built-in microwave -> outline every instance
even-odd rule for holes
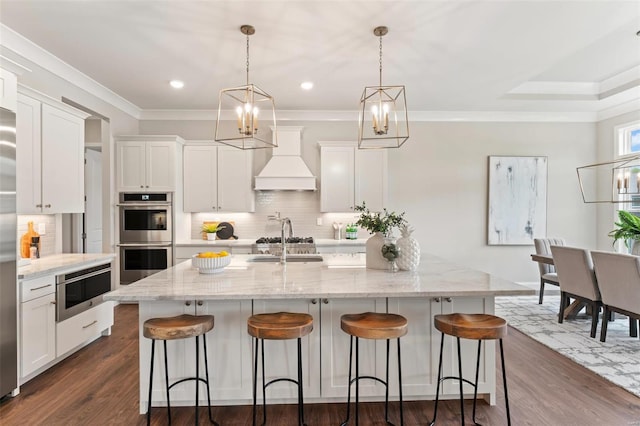
[[[59,275],[56,276],[56,321],[60,322],[91,308],[103,302],[103,295],[113,290],[111,276],[111,263],[89,267],[81,270]]]

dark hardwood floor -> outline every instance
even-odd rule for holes
[[[26,425],[145,425],[145,415],[138,415],[138,358],[137,305],[118,305],[116,309],[116,320],[111,337],[103,337],[21,387],[20,395],[0,402],[0,426]],[[640,399],[511,328],[505,342],[512,421],[513,425],[552,425],[575,426],[604,425],[611,426],[640,425]],[[346,404],[307,404],[305,408],[307,425],[339,425],[343,419]],[[251,425],[251,407],[247,406],[213,407],[214,418],[222,425]],[[484,425],[506,425],[502,386],[498,386],[498,404],[493,407],[479,401],[478,421]],[[405,425],[427,425],[433,411],[433,401],[405,403]],[[269,406],[269,425],[295,425],[297,421],[296,407],[292,405]],[[438,425],[459,425],[459,406],[457,401],[445,401],[439,406]],[[361,413],[361,425],[384,425],[382,403],[362,404]],[[173,425],[194,424],[193,408],[173,408]],[[152,419],[154,425],[166,424],[166,410],[154,409]],[[391,421],[398,418],[398,403],[391,404]],[[470,425],[471,403],[467,402],[465,412]],[[206,424],[206,410],[202,409],[201,424]]]

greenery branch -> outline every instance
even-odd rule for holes
[[[615,239],[613,240],[614,245],[618,240],[622,239],[628,248],[628,240],[636,240],[640,239],[640,218],[626,211],[620,210],[618,216],[620,221],[614,224],[618,227],[607,234]]]
[[[394,227],[400,227],[408,222],[404,218],[405,212],[398,214],[394,212],[389,213],[385,207],[382,212],[371,212],[366,206],[365,201],[361,205],[355,205],[354,210],[361,213],[359,218],[356,224],[360,227],[367,230],[371,233],[380,232],[389,237]]]
[[[202,229],[203,232],[208,233],[216,233],[217,231],[225,228],[225,226],[219,226],[219,224],[203,224]]]

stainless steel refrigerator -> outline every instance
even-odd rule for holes
[[[0,108],[0,398],[11,392],[17,387],[17,277],[16,270],[17,244],[16,187],[16,117],[14,112]]]

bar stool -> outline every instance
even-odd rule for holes
[[[199,390],[199,382],[206,383],[209,419],[214,425],[219,426],[212,418],[211,407],[206,340],[206,333],[214,328],[214,317],[210,315],[193,316],[184,314],[179,316],[162,318],[154,318],[146,320],[143,325],[143,336],[152,340],[150,372],[147,417],[147,426],[150,422],[154,358],[156,340],[162,340],[164,347],[165,376],[167,404],[167,410],[169,425],[171,424],[171,416],[169,392],[171,388],[180,383],[192,380],[196,381],[195,398],[195,422],[198,426]],[[195,336],[196,350],[196,376],[179,380],[169,385],[167,354],[167,340],[185,339]],[[199,378],[199,336],[202,336],[204,352],[205,370],[206,379]]]
[[[359,424],[358,416],[359,394],[359,379],[371,379],[383,384],[385,388],[385,420],[388,424],[393,425],[389,420],[388,416],[389,378],[389,359],[390,339],[397,339],[399,393],[400,409],[400,425],[403,425],[403,413],[401,363],[400,337],[406,335],[408,330],[407,319],[400,315],[394,314],[365,312],[360,314],[346,314],[341,316],[341,329],[351,336],[350,342],[348,394],[346,419],[340,426],[347,426],[350,419],[350,409],[351,383],[356,382],[356,393],[355,420],[356,426]],[[359,338],[380,340],[386,338],[386,377],[384,381],[376,377],[359,375]],[[354,336],[355,338],[356,358],[355,362],[356,376],[352,381],[352,365]]]
[[[310,314],[300,313],[278,312],[280,313],[271,313],[257,314],[250,317],[247,322],[248,332],[255,340],[253,388],[253,425],[256,426],[257,394],[258,353],[260,341],[262,352],[262,382],[263,404],[263,425],[266,425],[266,388],[273,383],[285,381],[297,384],[298,388],[298,421],[300,426],[304,425],[303,396],[302,359],[302,352],[301,339],[313,331],[313,318]],[[297,373],[297,380],[289,378],[278,378],[265,383],[264,340],[289,340],[297,338],[297,356],[298,360]]]
[[[459,381],[460,403],[462,425],[464,425],[464,413],[463,382],[470,384],[474,387],[473,418],[474,424],[478,425],[475,419],[476,409],[478,376],[482,341],[499,339],[503,382],[508,425],[511,425],[503,347],[503,337],[507,335],[507,321],[497,316],[486,314],[469,314],[453,313],[451,314],[433,316],[435,327],[442,333],[441,337],[439,361],[437,390],[433,420],[429,425],[434,425],[436,420],[439,397],[440,383],[448,379],[455,379]],[[460,338],[478,340],[478,347],[476,365],[475,383],[462,378],[462,366],[460,344]],[[456,337],[457,342],[458,364],[459,377],[452,376],[442,377],[442,364],[444,340],[444,334]]]

